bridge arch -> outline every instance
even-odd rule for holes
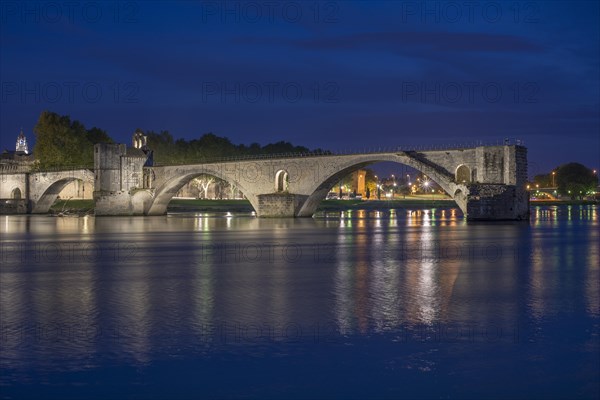
[[[239,189],[250,202],[255,211],[258,209],[258,197],[236,179],[223,172],[221,168],[211,168],[204,165],[200,165],[196,168],[185,168],[185,170],[175,167],[167,167],[166,173],[159,183],[157,183],[153,198],[147,199],[143,207],[143,214],[150,215],[158,215],[165,214],[167,209],[168,204],[171,200],[179,191],[182,187],[193,179],[202,175],[206,175],[213,176],[229,183]]]
[[[72,182],[78,180],[79,178],[71,176],[52,181],[50,183],[45,189],[36,201],[32,204],[32,213],[45,213],[49,212],[50,208],[54,203],[57,200],[58,196],[63,189]]]
[[[313,215],[320,202],[324,199],[332,187],[342,178],[352,172],[378,162],[393,162],[409,166],[427,175],[436,183],[451,197],[456,200],[458,205],[465,214],[466,212],[466,200],[462,202],[462,193],[468,193],[466,186],[452,182],[454,178],[450,173],[435,168],[405,153],[397,153],[395,154],[374,154],[358,156],[348,156],[346,160],[336,165],[335,169],[323,172],[320,180],[314,183],[309,190],[310,194],[297,211],[296,215],[301,217]]]

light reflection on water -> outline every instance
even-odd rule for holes
[[[310,364],[318,352],[341,362],[360,362],[389,371],[375,376],[385,386],[409,371],[487,371],[491,376],[514,364],[527,371],[538,368],[564,386],[584,384],[583,397],[596,394],[599,386],[588,381],[599,369],[592,361],[598,354],[600,288],[598,206],[533,206],[531,222],[466,223],[457,209],[404,210],[321,212],[312,219],[258,219],[249,214],[203,213],[173,214],[157,217],[56,218],[45,216],[1,216],[2,248],[0,278],[1,385],[19,395],[31,382],[32,372],[50,379],[56,371],[97,371],[117,365],[149,367],[163,361],[236,357],[265,357],[270,354]],[[483,372],[464,372],[426,395],[446,395],[478,374],[483,383],[490,377]],[[358,348],[381,348],[381,353],[344,353],[346,346]],[[215,386],[209,393],[237,397],[242,393]],[[587,373],[565,379],[564,371],[585,367]],[[525,384],[526,371],[521,385],[536,394],[536,381]],[[149,395],[160,380],[143,385]],[[470,355],[475,348],[486,364]],[[347,380],[359,379],[346,370]],[[267,361],[259,369],[275,366]]]

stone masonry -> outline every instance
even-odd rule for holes
[[[164,215],[169,202],[183,186],[194,178],[204,174],[224,180],[244,194],[260,217],[310,217],[335,183],[348,174],[377,162],[388,161],[405,164],[426,174],[451,196],[469,220],[514,220],[527,219],[529,214],[528,195],[525,187],[527,178],[527,148],[517,145],[485,146],[469,148],[427,151],[403,151],[363,154],[303,156],[169,166],[153,166],[152,152],[146,148],[128,148],[123,144],[99,144],[94,147],[94,171],[78,170],[47,172],[1,172],[0,199],[12,199],[14,204],[11,209],[22,210],[19,199],[26,199],[28,213],[46,212],[64,187],[75,180],[93,183],[96,215]],[[285,186],[280,178],[285,176]]]

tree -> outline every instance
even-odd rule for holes
[[[567,164],[561,165],[556,172],[556,181],[559,193],[572,197],[583,197],[588,191],[594,191],[598,184],[598,179],[592,170],[579,163],[572,162]]]
[[[78,165],[85,164],[91,160],[86,157],[88,154],[86,147],[89,143],[86,136],[85,128],[77,121],[71,123],[69,116],[63,116],[47,111],[43,111],[34,129],[36,137],[34,151],[35,156],[41,167],[49,167],[65,165]],[[89,155],[92,156],[92,150],[89,148]]]
[[[198,198],[201,198],[201,194],[203,191],[204,195],[203,198],[206,199],[208,198],[208,192],[210,185],[214,182],[215,178],[209,175],[201,175],[201,176],[194,179],[193,181],[193,185],[197,187],[199,192],[198,194]]]
[[[234,199],[236,198],[236,194],[238,190],[236,186],[234,184],[230,183],[229,182],[229,187],[230,193],[229,197],[230,199]]]
[[[70,116],[62,116],[52,112],[45,111],[42,112],[34,129],[36,137],[36,143],[34,149],[34,154],[41,168],[42,167],[47,167],[71,165],[72,166],[89,165],[93,163],[93,145],[97,143],[111,143],[112,139],[105,132],[95,127],[87,131],[83,124],[78,121],[71,121]]]
[[[306,153],[310,151],[308,148],[301,146],[295,146],[288,142],[280,141],[272,144],[268,144],[263,147],[263,152],[267,154],[295,153]]]
[[[114,143],[113,141],[105,131],[96,127],[93,127],[87,131],[87,135],[88,141],[89,141],[93,144],[102,143]]]
[[[365,171],[366,171],[365,178],[365,188],[369,190],[369,194],[374,192],[376,191],[377,183],[377,179],[375,176],[375,172],[370,168],[366,168]]]
[[[541,187],[552,187],[552,175],[550,174],[539,174],[539,175],[534,176],[533,183],[538,185]]]

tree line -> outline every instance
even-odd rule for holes
[[[36,140],[34,148],[34,155],[40,168],[56,167],[68,165],[80,166],[87,165],[93,165],[93,145],[99,143],[115,143],[105,130],[95,127],[88,129],[79,121],[73,120],[67,115],[61,115],[48,111],[43,111],[40,116],[34,129]],[[191,163],[211,159],[249,155],[291,153],[306,153],[312,151],[308,148],[303,146],[297,146],[285,141],[281,141],[264,145],[253,143],[249,145],[232,143],[228,138],[218,136],[212,133],[206,133],[196,139],[187,140],[183,139],[175,139],[172,134],[165,130],[156,132],[150,130],[145,132],[148,147],[154,151],[154,161],[158,163]],[[315,149],[314,152],[327,152],[321,149]]]
[[[167,131],[162,131],[159,133],[152,131],[148,131],[144,133],[147,137],[147,144],[150,149],[154,150],[154,160],[158,163],[189,163],[219,158],[251,155],[268,154],[295,153],[307,153],[312,151],[308,148],[303,146],[297,146],[285,141],[281,141],[261,146],[259,143],[251,143],[250,145],[240,144],[234,144],[226,137],[221,137],[211,133],[203,134],[200,138],[188,140],[182,139],[176,139]],[[315,149],[314,152],[326,152],[321,149]]]

